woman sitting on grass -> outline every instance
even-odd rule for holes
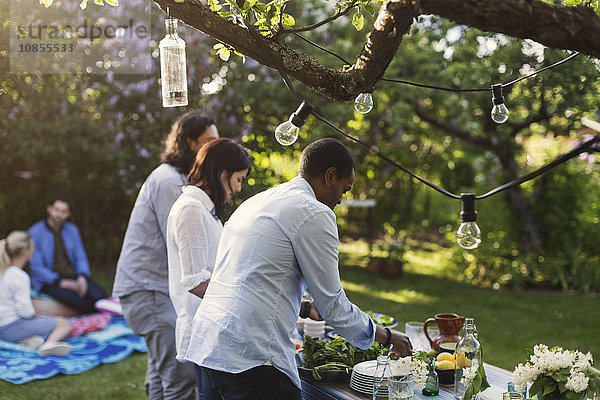
[[[36,317],[30,294],[31,290],[30,277],[23,269],[32,256],[34,249],[34,244],[29,234],[23,231],[13,231],[4,239],[0,240],[0,339],[13,342],[17,342],[31,348],[35,348],[40,356],[52,355],[63,356],[70,354],[71,349],[70,345],[60,341],[70,336],[71,326],[65,319],[56,317]]]

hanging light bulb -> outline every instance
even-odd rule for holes
[[[492,85],[493,95],[493,107],[491,113],[491,117],[494,122],[499,123],[505,123],[509,116],[509,111],[504,102],[504,98],[502,94],[502,87],[499,83],[495,85]]]
[[[303,101],[296,111],[290,116],[289,120],[280,124],[275,131],[275,138],[281,145],[288,146],[296,142],[297,138],[298,138],[299,128],[302,127],[313,109],[313,106]]]
[[[460,212],[461,223],[456,233],[456,238],[457,242],[462,248],[469,249],[477,248],[481,242],[481,232],[476,222],[477,217],[477,213],[475,209],[475,195],[470,193],[462,193],[461,196],[461,214]]]
[[[163,107],[169,107],[184,106],[188,105],[188,101],[185,44],[184,40],[179,37],[177,27],[178,20],[174,18],[169,17],[165,20],[166,32],[166,36],[159,42],[161,66],[161,74],[162,96]]]
[[[356,111],[362,114],[367,114],[372,110],[373,106],[373,99],[371,93],[360,93],[356,98],[354,102],[354,107]]]

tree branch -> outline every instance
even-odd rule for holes
[[[494,150],[494,143],[488,139],[472,134],[472,133],[462,129],[458,126],[454,124],[443,122],[430,114],[420,107],[414,106],[415,114],[424,121],[435,127],[445,131],[455,136],[472,145],[491,150]]]
[[[334,100],[352,100],[360,93],[372,91],[375,85],[383,76],[390,63],[395,56],[404,35],[408,33],[415,18],[422,14],[432,14],[487,31],[503,33],[518,38],[530,38],[550,47],[574,50],[600,58],[600,19],[591,9],[584,7],[558,7],[536,0],[385,0],[380,9],[372,30],[353,67],[345,71],[324,67],[314,59],[280,42],[277,38],[260,38],[265,45],[259,46],[252,35],[243,27],[221,17],[205,6],[192,0],[177,2],[173,0],[154,0],[163,9],[169,6],[171,15],[215,39],[231,46],[241,53],[268,67],[283,66],[283,72],[324,96]],[[263,54],[268,47],[270,54]]]
[[[354,6],[357,0],[354,0],[348,7],[343,10],[339,10],[336,14],[324,20],[309,26],[300,28],[296,28],[286,29],[280,33],[296,33],[308,31],[313,30],[317,28],[335,20],[342,16],[347,14]]]
[[[556,6],[536,0],[417,0],[417,7],[421,14],[434,14],[461,24],[487,31],[501,33],[517,38],[528,38],[551,48],[557,48],[578,51],[600,59],[600,44],[597,39],[600,35],[600,17],[589,7],[574,7]]]

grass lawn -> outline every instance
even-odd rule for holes
[[[443,249],[437,248],[407,252],[404,276],[391,281],[366,270],[366,246],[358,244],[346,245],[342,245],[342,265],[340,273],[348,298],[363,309],[392,315],[400,322],[399,329],[403,329],[404,321],[423,320],[437,313],[453,312],[474,318],[483,347],[485,361],[512,370],[517,363],[525,361],[527,356],[526,349],[538,343],[590,352],[600,358],[600,313],[600,296],[540,291],[516,292],[476,288],[445,279],[442,271],[447,259]],[[121,362],[103,365],[81,374],[71,376],[59,375],[48,380],[36,381],[21,385],[0,381],[0,400],[29,400],[33,399],[56,400],[79,400],[146,399],[143,384],[146,362],[145,354],[136,353]],[[104,286],[110,289],[113,272],[106,272],[93,275]]]

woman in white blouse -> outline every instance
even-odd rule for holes
[[[218,245],[225,216],[225,210],[233,195],[241,190],[241,186],[250,168],[250,162],[248,154],[240,145],[229,139],[222,138],[214,140],[203,146],[196,156],[195,162],[188,177],[188,185],[184,186],[182,195],[175,201],[169,213],[167,227],[167,244],[169,271],[169,294],[177,314],[176,331],[177,359],[184,363],[190,337],[191,327],[194,316],[208,285],[214,267]],[[205,400],[220,399],[220,395],[200,369],[196,367],[196,376],[200,398]]]

